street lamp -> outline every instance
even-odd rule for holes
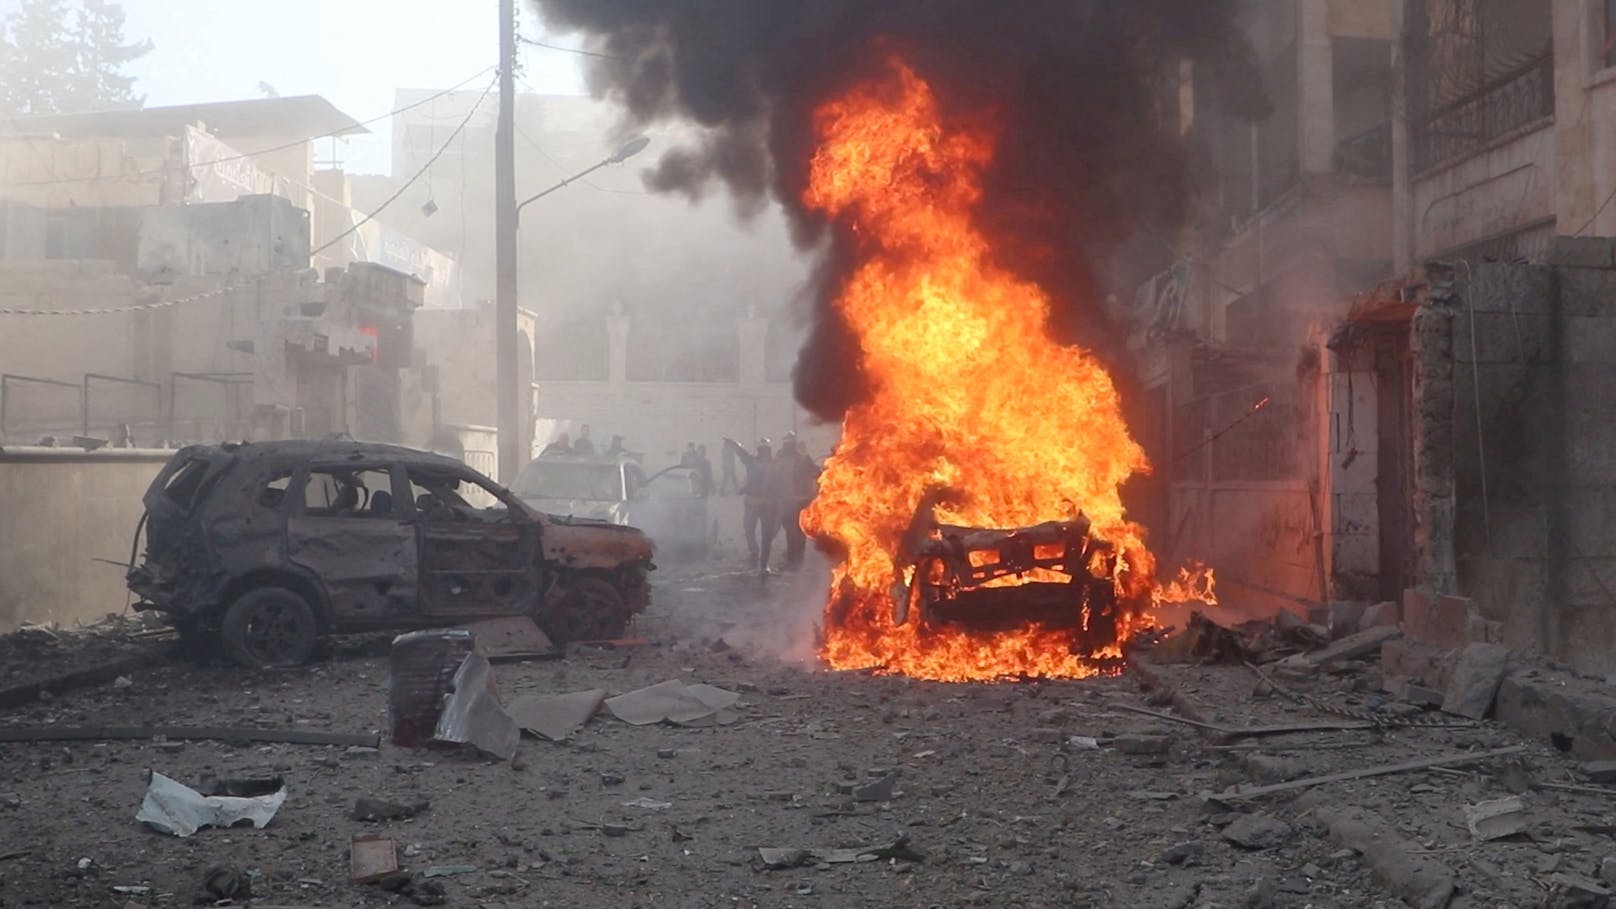
[[[651,143],[649,137],[638,135],[629,139],[610,155],[601,161],[574,175],[562,180],[558,183],[518,203],[516,210],[518,220],[522,208],[530,203],[570,184],[607,165],[619,164],[643,150]]]

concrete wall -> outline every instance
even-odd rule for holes
[[[1422,259],[1512,231],[1555,216],[1556,129],[1546,124],[1504,139],[1485,150],[1417,176],[1412,185],[1412,196],[1415,257]]]
[[[135,529],[142,512],[141,496],[172,452],[157,450],[107,450],[95,451],[5,448],[0,453],[0,541],[0,634],[29,622],[51,622],[63,625],[94,621],[109,613],[121,613],[127,600],[122,563],[127,563]],[[120,564],[106,564],[95,559],[106,559]]]
[[[1558,267],[1485,265],[1454,275],[1459,308],[1453,315],[1453,464],[1455,505],[1453,543],[1460,592],[1473,597],[1487,618],[1502,621],[1508,644],[1536,649],[1584,670],[1603,674],[1616,670],[1616,538],[1608,518],[1616,509],[1616,432],[1611,390],[1616,384],[1616,258],[1610,240],[1586,239],[1557,242]]]

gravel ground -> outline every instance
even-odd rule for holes
[[[565,744],[525,739],[513,764],[439,750],[138,741],[0,745],[0,906],[190,906],[211,868],[234,869],[250,878],[254,906],[411,906],[413,897],[348,882],[349,841],[357,833],[394,838],[405,870],[467,865],[474,870],[435,878],[449,906],[770,907],[912,906],[1367,907],[1402,905],[1360,856],[1334,842],[1314,811],[1282,795],[1227,811],[1196,796],[1267,775],[1312,775],[1521,740],[1499,727],[1312,733],[1222,745],[1190,728],[1120,710],[1168,699],[1142,690],[1141,675],[1068,682],[948,685],[815,668],[811,636],[825,568],[762,580],[714,566],[659,573],[657,603],[640,624],[648,646],[496,667],[502,695],[605,688],[611,695],[670,679],[706,682],[742,693],[737,722],[723,727],[631,726],[601,714]],[[1527,833],[1507,841],[1473,843],[1458,808],[1520,788],[1523,767],[1539,780],[1570,778],[1572,765],[1544,745],[1530,744],[1517,770],[1501,760],[1456,774],[1427,771],[1321,786],[1311,798],[1374,810],[1421,855],[1453,870],[1462,906],[1566,905],[1547,889],[1556,871],[1594,876],[1611,849],[1610,800],[1581,793],[1530,791]],[[233,725],[382,733],[388,686],[385,639],[342,642],[328,660],[296,671],[245,672],[229,666],[174,663],[1,714],[0,724]],[[210,778],[284,777],[289,798],[268,828],[205,829],[185,840],[153,832],[134,820],[149,768],[194,786]],[[1151,673],[1202,719],[1234,725],[1330,718],[1275,697],[1253,697],[1253,676],[1242,667],[1165,666]],[[758,848],[875,848],[904,838],[906,857],[768,870]],[[1374,669],[1358,664],[1308,686],[1321,701],[1369,705]],[[430,805],[414,819],[376,823],[349,818],[357,797]],[[861,801],[859,786],[894,776],[890,796]],[[34,650],[0,644],[17,676]],[[1099,748],[1073,747],[1073,735],[1103,740]],[[42,649],[54,668],[72,662]]]

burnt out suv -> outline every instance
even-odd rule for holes
[[[128,573],[128,587],[141,598],[136,609],[162,611],[194,643],[217,641],[232,659],[249,666],[295,665],[309,659],[321,634],[443,626],[499,616],[528,615],[556,642],[618,637],[649,601],[650,541],[636,528],[541,515],[490,479],[452,458],[397,446],[328,440],[190,446],[175,453],[144,496],[145,553]]]

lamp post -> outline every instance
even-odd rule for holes
[[[641,135],[629,139],[608,157],[597,163],[520,202],[516,207],[516,214],[519,222],[521,209],[531,203],[582,178],[607,165],[618,164],[637,154],[649,145],[650,141],[648,137]]]

